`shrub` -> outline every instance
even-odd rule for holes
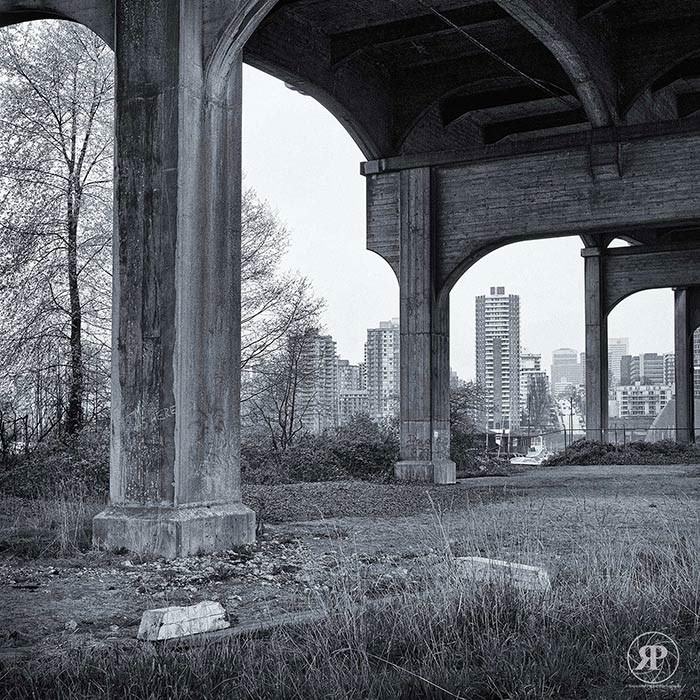
[[[385,481],[390,478],[394,464],[399,458],[398,422],[394,421],[383,423],[376,423],[367,416],[358,415],[344,426],[324,431],[321,435],[305,434],[283,452],[277,452],[267,437],[256,434],[246,436],[242,442],[242,478],[245,483],[258,484],[278,484],[282,483],[324,481],[353,478]]]
[[[584,465],[663,464],[693,464],[700,463],[700,450],[696,446],[679,444],[672,441],[662,441],[650,443],[636,442],[620,445],[584,440],[578,440],[564,450],[545,462],[545,466],[572,465]]]
[[[17,496],[53,498],[69,492],[79,497],[101,500],[105,499],[109,489],[109,425],[103,425],[86,428],[71,438],[54,438],[40,445],[27,456],[19,459],[0,473],[0,491]]]
[[[367,416],[357,415],[348,424],[337,429],[330,435],[329,448],[337,461],[349,476],[362,479],[380,480],[384,481],[390,478],[393,471],[393,466],[399,457],[398,421],[393,421],[382,423],[376,423]]]

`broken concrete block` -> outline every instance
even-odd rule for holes
[[[528,565],[480,557],[456,557],[455,560],[459,568],[477,581],[509,583],[523,590],[542,592],[547,592],[552,588],[548,572],[542,567]]]
[[[220,603],[213,601],[205,601],[195,605],[180,607],[172,607],[148,610],[143,613],[137,636],[139,640],[154,641],[170,639],[219,630],[230,627],[230,623],[227,619],[225,610]]]

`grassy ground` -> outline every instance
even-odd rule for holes
[[[18,572],[52,568],[59,572],[39,577],[39,588],[2,587],[0,627],[25,630],[52,622],[42,642],[30,637],[25,660],[8,654],[0,672],[0,697],[329,698],[621,698],[658,696],[690,699],[700,696],[700,526],[697,469],[685,467],[561,468],[498,479],[473,480],[439,492],[423,488],[362,485],[351,508],[349,485],[305,485],[290,497],[271,489],[266,494],[268,534],[256,551],[195,559],[179,564],[130,560],[123,556],[90,553],[47,559],[21,560],[8,549],[0,564],[7,581]],[[234,613],[241,619],[275,613],[275,595],[283,600],[280,608],[324,606],[332,613],[325,622],[197,648],[145,645],[132,640],[139,609],[189,600],[238,598]],[[472,582],[453,567],[452,555],[475,554],[546,566],[552,578],[552,593],[543,597]],[[670,634],[680,647],[681,663],[672,686],[656,692],[638,688],[626,669],[625,653],[634,636],[653,629]],[[394,594],[395,604],[377,608],[366,601]],[[305,522],[293,522],[303,495]],[[57,517],[36,515],[35,528]],[[28,618],[24,626],[16,619],[18,609]],[[385,499],[385,511],[372,505]]]

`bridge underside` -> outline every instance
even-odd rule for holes
[[[240,505],[239,443],[240,133],[242,61],[261,68],[321,102],[340,120],[364,152],[368,194],[368,246],[386,259],[398,276],[401,300],[401,457],[399,477],[453,482],[454,466],[449,459],[449,290],[478,258],[514,240],[579,235],[585,245],[588,421],[592,436],[603,437],[607,418],[607,319],[613,297],[652,287],[676,286],[677,387],[677,420],[683,439],[693,439],[687,363],[689,329],[696,327],[700,234],[700,157],[700,6],[692,0],[367,0],[0,0],[0,25],[46,17],[62,17],[88,25],[114,47],[116,60],[116,196],[111,504],[95,525],[103,544],[175,556],[252,539],[253,515]],[[622,253],[607,246],[617,236],[634,244]]]

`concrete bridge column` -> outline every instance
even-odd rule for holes
[[[608,417],[608,334],[605,280],[604,271],[604,248],[585,248],[582,252],[585,268],[585,319],[586,353],[585,381],[586,395],[586,435],[589,440],[603,441],[607,439]]]
[[[675,298],[674,320],[675,338],[675,373],[676,395],[675,405],[676,417],[676,440],[681,443],[693,443],[695,438],[694,365],[693,338],[694,332],[700,322],[700,288],[676,288],[674,292]]]
[[[202,4],[183,0],[116,0],[116,146],[111,463],[109,507],[94,519],[95,544],[170,557],[227,548],[254,539],[254,514],[241,504],[239,457],[240,327],[240,184],[241,65],[239,56],[224,85],[208,86],[202,69]]]
[[[395,474],[399,480],[431,481],[442,484],[456,483],[456,465],[450,459],[449,389],[450,368],[449,361],[449,299],[440,299],[436,287],[436,281],[431,172],[429,168],[403,170],[400,175],[400,308],[401,461],[395,466]]]

